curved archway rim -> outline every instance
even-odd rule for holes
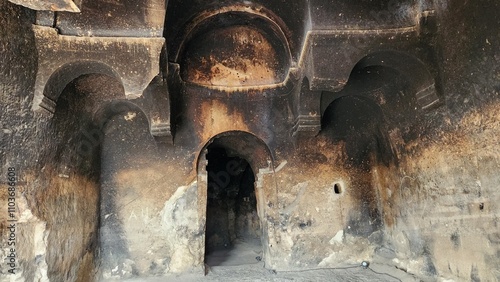
[[[289,32],[287,30],[286,24],[276,15],[271,11],[262,6],[251,6],[243,4],[233,4],[235,5],[208,10],[193,17],[176,36],[174,41],[173,56],[173,61],[179,63],[187,43],[196,35],[199,28],[204,26],[205,23],[217,17],[224,16],[230,13],[239,13],[245,17],[253,16],[254,17],[259,17],[274,26],[279,33],[280,40],[287,54],[288,60],[291,60],[290,39]]]
[[[53,71],[47,80],[43,89],[43,99],[48,99],[54,103],[54,110],[61,93],[67,85],[79,78],[85,75],[95,74],[106,75],[114,79],[123,86],[123,81],[119,75],[112,67],[107,64],[97,60],[76,60],[64,64]],[[125,93],[123,90],[123,97],[125,97]],[[39,103],[43,105],[43,100]]]
[[[230,130],[218,133],[208,139],[197,153],[195,158],[196,162],[196,170],[198,173],[199,169],[200,162],[200,158],[203,154],[203,153],[217,138],[221,138],[227,136],[236,136],[242,134],[247,136],[251,136],[251,138],[255,139],[260,145],[264,146],[265,150],[267,154],[268,160],[270,160],[271,169],[274,171],[275,169],[275,163],[274,165],[275,160],[273,155],[267,143],[263,141],[260,137],[248,131],[238,130]],[[242,155],[242,157],[250,163],[247,156]],[[258,172],[253,173],[259,173]]]

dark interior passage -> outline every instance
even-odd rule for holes
[[[262,250],[260,238],[261,234],[260,222],[257,212],[256,205],[257,201],[254,186],[255,178],[251,167],[247,161],[239,156],[229,153],[226,148],[213,144],[208,147],[207,162],[208,183],[206,221],[205,262],[209,265],[245,264],[255,262]]]

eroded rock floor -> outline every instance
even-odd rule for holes
[[[199,274],[186,274],[182,275],[157,278],[153,277],[146,279],[142,278],[125,280],[131,282],[137,282],[142,281],[149,282],[172,281],[192,282],[197,281],[272,281],[276,282],[293,281],[369,281],[382,281],[386,282],[401,281],[421,281],[404,272],[393,267],[382,265],[372,265],[366,269],[360,266],[346,266],[343,268],[335,268],[299,271],[275,272],[264,268],[264,262],[257,262],[252,264],[239,265],[235,266],[215,266],[211,267],[207,275],[203,276]]]

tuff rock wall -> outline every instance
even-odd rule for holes
[[[174,144],[158,142],[150,133],[151,118],[142,108],[121,98],[127,92],[114,75],[88,74],[76,78],[66,85],[58,97],[53,116],[33,111],[36,75],[39,68],[33,24],[37,18],[34,12],[5,1],[0,1],[0,89],[1,227],[2,259],[12,254],[9,239],[15,233],[15,275],[8,272],[12,267],[2,260],[0,281],[10,281],[14,277],[22,281],[69,281],[123,279],[131,277],[163,276],[171,273],[204,272],[206,208],[210,177],[205,169],[208,144],[220,142],[220,146],[247,160],[254,174],[265,266],[275,271],[356,265],[365,259],[398,268],[424,280],[500,281],[497,265],[500,263],[499,202],[500,23],[494,12],[500,7],[496,1],[436,1],[437,34],[431,41],[434,51],[429,59],[438,67],[435,76],[440,102],[422,112],[412,89],[412,77],[383,66],[360,64],[348,75],[348,81],[338,83],[320,79],[329,72],[312,67],[320,60],[333,56],[327,39],[316,41],[321,48],[302,56],[309,79],[301,80],[289,76],[292,90],[267,90],[262,93],[255,89],[218,92],[198,85],[179,83],[179,78],[207,78],[190,73],[177,72],[175,65],[192,62],[170,58],[169,75]],[[306,30],[338,29],[350,23],[324,24],[329,6],[306,2],[293,7],[304,21],[284,20],[296,36],[288,56],[297,62],[307,41]],[[318,134],[292,136],[298,109],[293,93],[306,93],[298,105],[324,104],[321,111],[304,120],[304,123],[322,120]],[[394,5],[365,6],[379,24],[379,18],[396,13],[398,17],[388,16],[385,28],[411,23],[413,15],[397,14]],[[9,171],[16,170],[15,231],[9,229]],[[182,25],[176,21],[168,22],[168,12],[164,36],[175,39],[169,26]],[[357,10],[343,2],[337,5],[342,12],[356,15]],[[169,7],[183,12],[182,4],[173,1]],[[260,38],[251,32],[242,31],[248,40]],[[246,72],[236,66],[237,71],[227,70],[231,76]],[[359,52],[366,44],[355,44],[354,51]],[[209,55],[195,52],[195,60]],[[290,95],[273,95],[279,91],[290,91]],[[264,67],[265,56],[254,67]],[[276,3],[270,5],[283,18]],[[154,85],[145,90],[154,93]]]

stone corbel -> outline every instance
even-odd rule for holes
[[[144,90],[143,101],[141,107],[149,120],[150,132],[157,142],[162,143],[173,144],[173,138],[170,121],[170,100],[166,81],[159,76],[157,76],[153,80],[145,91]]]
[[[294,125],[292,129],[292,136],[300,137],[301,136],[316,136],[321,129],[321,114],[320,109],[321,91],[314,91],[310,90],[309,80],[305,77],[301,86],[293,101],[294,105],[293,106],[296,110]]]

